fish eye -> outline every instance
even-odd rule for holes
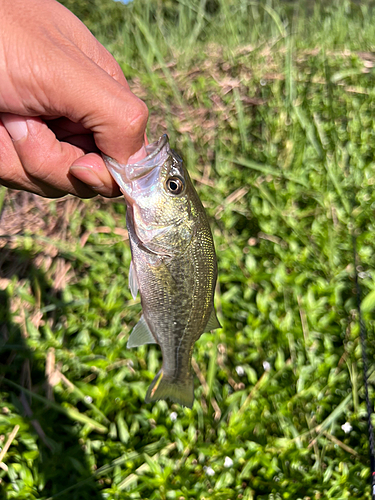
[[[183,190],[185,186],[184,187],[184,182],[178,177],[170,177],[166,182],[166,186],[168,190],[171,194],[176,195],[180,194]]]

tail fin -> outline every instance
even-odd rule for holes
[[[160,370],[151,384],[147,392],[145,400],[148,403],[162,399],[169,399],[172,401],[191,408],[194,401],[194,392],[193,375],[189,376],[184,380],[166,377],[163,372],[163,370]]]

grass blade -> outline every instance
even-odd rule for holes
[[[30,390],[23,387],[16,383],[5,378],[3,378],[2,381],[11,386],[27,394],[33,398],[40,401],[46,405],[54,409],[54,410],[67,416],[71,419],[84,424],[91,426],[95,431],[102,433],[106,433],[108,430],[108,428],[83,414],[81,414],[78,410],[71,408],[66,408],[46,398],[35,393]]]
[[[267,175],[271,175],[274,177],[282,177],[290,181],[294,182],[303,186],[308,189],[310,185],[300,177],[294,176],[294,175],[275,168],[269,165],[265,164],[261,164],[241,157],[235,158],[222,157],[222,160],[233,163],[258,171]]]

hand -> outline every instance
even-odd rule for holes
[[[133,154],[132,161],[137,161],[146,155],[144,145],[145,129],[148,115],[146,105],[133,94],[117,62],[80,21],[70,11],[54,0],[0,0],[0,184],[13,188],[26,190],[48,197],[59,197],[69,193],[82,197],[92,197],[99,193],[105,196],[116,196],[121,194],[106,168],[99,152],[100,151],[122,163],[127,163]]]

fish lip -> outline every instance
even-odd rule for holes
[[[147,156],[135,163],[130,163],[125,165],[118,162],[114,159],[102,153],[102,156],[108,169],[112,175],[116,178],[115,174],[120,174],[125,182],[129,182],[143,176],[144,175],[164,161],[170,153],[169,138],[167,134],[163,134],[157,141],[144,147],[146,148]],[[156,158],[160,153],[160,158],[156,160]]]
[[[146,152],[150,151],[150,153],[144,158],[138,162],[134,164],[128,164],[134,166],[143,165],[144,163],[149,161],[153,159],[157,154],[161,152],[164,147],[166,147],[167,151],[165,152],[168,153],[170,149],[169,146],[169,138],[167,134],[163,134],[157,141],[151,144],[146,146]]]
[[[125,168],[125,174],[129,181],[132,181],[144,176],[145,175],[157,166],[161,165],[166,160],[170,153],[169,139],[167,134],[163,134],[157,141],[147,146],[146,147],[147,156],[141,160],[133,164],[127,164]],[[159,154],[161,156],[157,158]]]

